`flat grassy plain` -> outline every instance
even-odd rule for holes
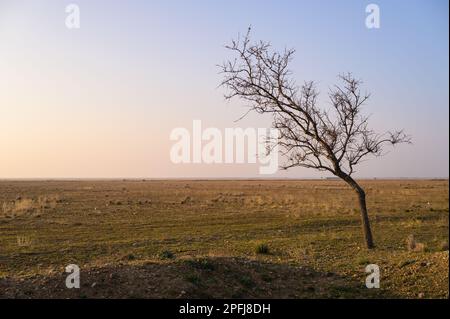
[[[344,183],[334,180],[206,181],[168,180],[164,181],[143,180],[117,181],[0,181],[0,298],[305,298],[448,298],[448,257],[449,213],[448,180],[367,180],[361,182],[366,190],[376,249],[368,251],[363,244],[356,196]],[[381,289],[365,288],[365,266],[373,263],[379,265],[381,272]],[[65,266],[76,263],[81,268],[81,289],[65,288]],[[409,249],[406,242],[409,235],[414,235],[417,249]]]

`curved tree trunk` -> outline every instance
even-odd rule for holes
[[[364,190],[352,177],[348,175],[343,173],[340,177],[345,181],[354,189],[358,196],[360,208],[362,222],[363,232],[367,248],[370,249],[374,248],[374,244],[369,220],[366,203],[366,195]]]
[[[365,193],[363,189],[359,187],[359,190],[357,190],[359,201],[361,213],[362,222],[363,230],[367,248],[370,249],[374,248],[374,246],[372,234],[366,204]]]

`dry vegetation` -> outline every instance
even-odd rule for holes
[[[364,248],[361,232],[359,211],[354,193],[340,181],[319,181],[94,181],[0,182],[0,297],[30,298],[37,297],[70,297],[75,298],[100,297],[135,298],[164,297],[171,298],[224,297],[247,298],[257,297],[308,298],[448,298],[448,180],[361,181],[368,194],[368,203],[377,248],[370,252]],[[376,262],[381,268],[381,289],[365,289],[365,265]],[[73,262],[81,267],[81,289],[65,289],[65,266]]]

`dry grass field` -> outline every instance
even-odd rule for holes
[[[449,216],[448,180],[369,180],[361,182],[367,191],[369,212],[373,226],[376,249],[368,252],[363,245],[357,201],[353,193],[341,182],[332,180],[312,181],[134,181],[0,181],[0,298],[258,298],[448,298],[448,258]],[[381,271],[381,289],[365,288],[365,266],[371,263],[379,264]],[[81,267],[81,289],[65,288],[65,266],[74,263]]]

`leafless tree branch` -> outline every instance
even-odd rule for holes
[[[281,168],[304,167],[329,172],[341,178],[357,192],[361,209],[364,233],[368,249],[374,247],[366,206],[364,189],[351,177],[358,164],[372,156],[383,156],[386,145],[394,146],[401,143],[411,143],[411,138],[403,130],[381,133],[377,133],[368,126],[369,117],[363,114],[362,108],[370,98],[370,94],[361,92],[361,82],[350,73],[339,75],[339,83],[329,90],[328,97],[331,103],[332,108],[319,108],[318,103],[319,93],[314,82],[307,82],[297,85],[288,66],[295,52],[292,48],[279,52],[273,51],[269,42],[251,42],[250,28],[244,37],[232,42],[226,48],[235,53],[236,57],[220,66],[223,79],[221,86],[227,88],[226,99],[239,98],[249,103],[250,110],[262,114],[273,114],[273,126],[279,130],[279,138],[273,142],[280,146],[282,155],[287,161]]]

